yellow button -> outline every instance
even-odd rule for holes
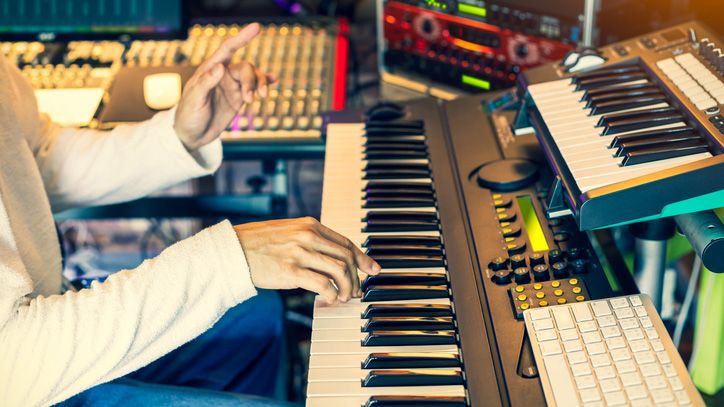
[[[498,199],[502,198],[502,195],[500,194],[495,193],[497,194],[492,194],[492,198],[494,199]]]
[[[563,295],[563,290],[559,289],[555,290],[554,291],[554,295],[559,297]]]
[[[500,222],[500,226],[504,228],[508,227],[512,223],[505,221],[507,222]]]
[[[577,285],[578,283],[578,279],[574,278],[573,278],[569,280],[569,283],[572,285]]]
[[[515,289],[515,291],[519,293],[524,291],[525,290],[524,286],[516,286]]]
[[[537,292],[536,295],[537,298],[540,299],[544,298],[545,297],[545,293],[543,292]]]
[[[567,302],[566,298],[559,298],[557,301],[558,304],[565,304]]]
[[[560,287],[560,281],[553,281],[551,284],[552,287],[556,288]]]
[[[585,297],[583,295],[579,295],[575,297],[576,301],[580,302],[585,300]]]
[[[522,303],[520,306],[521,309],[523,310],[527,310],[529,308],[529,304],[527,303]]]
[[[501,205],[505,202],[503,200],[497,199],[498,200],[494,200],[494,205]]]
[[[527,295],[523,294],[519,294],[521,295],[518,295],[517,299],[520,301],[525,301],[527,299]]]
[[[504,208],[496,208],[496,212],[498,213],[502,213],[505,212],[506,209]]]
[[[514,237],[507,237],[506,239],[505,237],[505,242],[508,243],[516,240],[515,239]],[[512,245],[508,245],[509,248]]]
[[[582,290],[581,287],[573,287],[572,290],[573,293],[577,294],[581,293]]]
[[[544,307],[548,306],[548,302],[545,300],[543,300],[538,303],[538,304],[540,307]]]
[[[542,289],[542,284],[538,283],[535,283],[533,286],[535,290],[538,290]]]

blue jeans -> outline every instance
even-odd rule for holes
[[[262,397],[272,397],[280,370],[283,344],[283,308],[278,294],[273,291],[260,290],[258,295],[231,309],[211,328],[196,338],[154,362],[118,380],[96,386],[63,402],[61,406],[123,406],[166,405],[273,406],[285,404]]]

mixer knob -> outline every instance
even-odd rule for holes
[[[526,43],[519,43],[515,48],[515,52],[518,57],[522,59],[525,59],[528,55],[529,51],[528,46]]]
[[[429,19],[425,19],[422,23],[422,28],[423,32],[427,34],[431,34],[432,33],[434,28],[431,21]]]

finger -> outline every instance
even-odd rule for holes
[[[241,85],[232,77],[227,69],[225,69],[225,72],[219,84],[221,89],[221,92],[229,105],[235,110],[239,110],[243,104],[243,100],[241,92]]]
[[[333,279],[337,287],[338,295],[339,299],[344,302],[348,301],[357,290],[354,286],[353,282],[348,270],[347,264],[343,261],[320,253],[305,250],[298,260],[300,265],[306,268],[318,271]]]
[[[205,73],[201,75],[196,80],[187,82],[187,87],[189,91],[189,98],[196,101],[205,100],[211,91],[217,86],[224,76],[224,69],[221,64],[217,64],[210,69]]]
[[[257,68],[255,72],[256,74],[257,86],[258,92],[261,97],[266,98],[268,94],[268,86],[267,88],[268,82],[267,75]]]
[[[348,239],[342,235],[319,223],[321,234],[331,240],[336,242],[352,251],[357,267],[363,272],[367,274],[374,275],[378,274],[382,267],[370,257],[365,254],[354,244]]]
[[[246,103],[253,103],[253,94],[257,87],[257,83],[256,68],[252,65],[248,63],[243,63],[228,67],[229,75],[240,84],[242,97]]]
[[[296,273],[297,276],[296,285],[301,288],[310,291],[318,293],[327,303],[332,304],[336,303],[338,297],[336,289],[329,278],[323,275],[307,269],[298,269]]]
[[[352,283],[352,290],[353,296],[360,295],[359,290],[360,283],[359,278],[358,269],[353,251],[348,248],[326,238],[315,232],[311,232],[300,237],[299,242],[309,250],[318,252],[343,262],[345,264],[347,277]]]
[[[216,64],[228,62],[236,51],[250,42],[253,38],[257,36],[260,31],[260,27],[258,23],[253,23],[244,27],[236,36],[226,39],[212,55],[209,59],[202,63],[199,69],[203,69],[205,70]]]

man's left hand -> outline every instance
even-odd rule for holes
[[[244,104],[253,103],[255,93],[262,97],[266,97],[269,84],[276,80],[272,75],[262,72],[248,62],[242,62],[238,64],[229,64],[235,52],[249,43],[260,31],[259,24],[253,23],[244,27],[239,34],[224,41],[209,59],[200,65],[186,84],[176,111],[174,129],[188,151],[195,150],[217,139]]]

